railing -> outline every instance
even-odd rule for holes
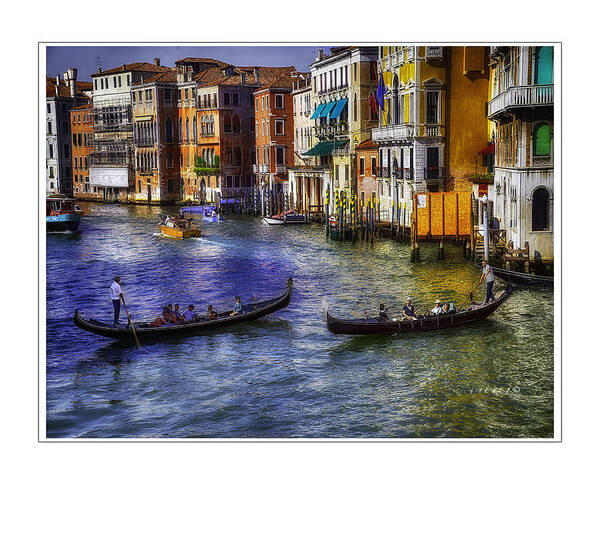
[[[377,177],[384,178],[389,178],[390,176],[390,168],[388,167],[377,167],[376,169],[377,173]]]
[[[440,125],[426,125],[425,128],[425,133],[427,137],[431,137],[442,136],[442,126]]]
[[[401,173],[400,178],[404,180],[413,180],[414,178],[414,172],[413,168],[402,168],[401,167],[400,172]]]
[[[401,124],[403,125],[395,125],[379,127],[372,130],[372,137],[374,142],[382,141],[406,139],[414,136],[414,125]]]
[[[156,145],[156,141],[152,139],[138,139],[134,141],[134,144],[138,147],[151,147]]]
[[[128,166],[131,162],[131,157],[129,153],[107,152],[92,152],[89,156],[89,163],[90,167],[95,166]]]
[[[275,168],[275,172],[278,173],[287,173],[287,166],[284,164],[276,164]]]
[[[502,229],[496,229],[488,228],[488,234],[489,246],[494,247],[506,247],[506,230]],[[475,244],[477,245],[481,244],[483,246],[484,242],[483,228],[479,229],[476,228],[474,234],[475,232]]]
[[[522,107],[553,105],[553,84],[548,85],[539,85],[519,86],[511,87],[494,97],[488,103],[488,118],[507,109]]]
[[[435,166],[424,167],[424,179],[427,181],[436,181],[443,180],[445,177],[444,172],[444,168]]]

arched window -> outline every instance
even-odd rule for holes
[[[357,121],[358,113],[357,99],[357,95],[355,94],[354,93],[353,104],[353,121]]]
[[[205,166],[207,162],[206,155],[206,149],[202,149],[201,156],[202,161]]]
[[[180,116],[178,120],[179,132],[179,141],[181,142],[183,139],[183,128],[181,118]]]
[[[185,137],[186,141],[189,141],[190,136],[189,127],[189,119],[186,119],[185,132]]]
[[[232,130],[231,122],[231,118],[229,115],[225,115],[224,118],[224,132],[226,133],[230,133]]]
[[[533,133],[534,156],[549,156],[551,153],[551,130],[550,125],[546,123],[543,123],[536,126]]]
[[[397,75],[395,75],[393,82],[393,123],[398,125],[399,119],[398,88],[399,84]]]
[[[210,116],[209,127],[209,133],[214,134],[214,115],[212,115]]]
[[[550,199],[548,190],[544,187],[537,187],[533,193],[532,198],[532,231],[548,231],[550,228],[549,220],[550,216]]]
[[[553,46],[545,46],[543,47],[536,47],[535,52],[535,84],[541,85],[552,84],[553,82]]]
[[[231,165],[232,161],[232,153],[231,149],[226,149],[225,154],[225,162],[227,165]]]
[[[235,115],[234,114],[232,123],[233,125],[233,132],[235,133],[239,133],[240,131],[240,120],[239,116]]]
[[[193,122],[193,140],[195,141],[197,138],[197,121],[195,116],[194,115]]]
[[[173,128],[172,121],[170,117],[167,117],[165,125],[165,134],[167,143],[169,143],[173,142]]]

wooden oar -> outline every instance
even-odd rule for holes
[[[131,319],[124,300],[124,297],[122,297],[123,305],[125,309],[128,319],[130,325],[135,339],[136,344],[138,349],[142,347],[141,346],[134,327],[133,323]]]
[[[481,283],[482,282],[478,282],[474,288],[470,291],[465,300],[457,310],[457,313],[462,308],[467,301],[467,300],[471,299],[472,301],[472,296],[474,292],[479,286]]]

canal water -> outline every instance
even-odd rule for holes
[[[387,239],[371,244],[327,241],[321,226],[268,227],[255,218],[233,218],[221,224],[202,223],[203,237],[196,240],[171,240],[158,235],[158,207],[86,204],[79,234],[47,234],[47,436],[78,438],[380,438],[393,437],[546,438],[553,437],[553,291],[520,289],[487,321],[468,327],[425,334],[388,337],[335,336],[327,331],[323,319],[323,302],[338,316],[376,314],[380,301],[388,304],[392,315],[398,315],[407,295],[419,309],[431,308],[436,297],[461,303],[479,277],[478,269],[463,260],[460,247],[448,246],[446,261],[436,261],[436,247],[423,246],[420,263],[410,263],[408,246]],[[114,275],[120,274],[127,306],[134,319],[157,317],[165,303],[193,304],[203,310],[209,302],[222,309],[230,309],[237,294],[245,301],[274,297],[284,290],[288,277],[294,277],[294,291],[289,307],[260,320],[200,336],[147,345],[122,345],[75,328],[72,318],[75,308],[98,319],[112,321],[109,286]]]

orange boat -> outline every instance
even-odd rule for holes
[[[194,225],[191,219],[186,220],[184,219],[177,219],[166,217],[159,225],[161,233],[166,236],[179,239],[196,238],[201,237],[201,230]]]

